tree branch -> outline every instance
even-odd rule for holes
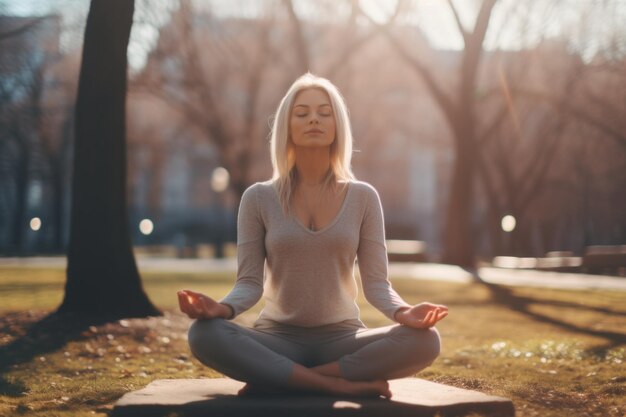
[[[492,12],[497,0],[484,0],[481,5],[481,8],[477,17],[474,29],[471,35],[471,40],[467,47],[477,48],[476,47],[481,48],[488,28],[491,17]]]
[[[453,102],[442,89],[436,81],[430,71],[425,67],[421,61],[411,55],[397,39],[390,33],[389,28],[377,24],[368,17],[371,23],[379,27],[383,30],[383,33],[397,52],[415,71],[424,81],[431,93],[442,109],[444,114],[453,127],[455,123],[456,113],[456,108]]]
[[[559,140],[564,127],[565,123],[561,118],[554,130],[554,137],[551,142],[543,146],[542,151],[544,151],[530,162],[528,168],[528,176],[522,176],[529,185],[518,194],[519,205],[517,207],[519,215],[524,213],[532,201],[534,196],[536,196],[540,187],[540,183],[544,180],[553,159],[554,154],[558,148]],[[536,174],[530,179],[531,165],[534,166],[532,170]],[[535,168],[539,164],[539,169]]]
[[[492,119],[490,124],[487,126],[483,132],[477,135],[478,141],[481,148],[487,145],[487,142],[492,138],[493,138],[496,131],[502,124],[508,111],[508,106],[501,106],[497,115]]]
[[[461,93],[463,104],[467,106],[470,102],[474,100],[476,76],[482,54],[482,49],[484,40],[489,24],[491,17],[491,13],[497,0],[484,0],[479,11],[473,31],[467,35],[466,45],[463,51],[463,55],[460,76],[462,81],[461,84],[462,88]]]
[[[574,106],[567,101],[553,97],[548,94],[542,92],[522,89],[512,88],[511,91],[517,95],[528,98],[537,100],[548,104],[553,107],[558,111],[564,111],[570,115],[598,129],[612,138],[621,146],[626,147],[626,134],[607,125],[598,118],[591,115],[587,112]]]
[[[329,78],[333,77],[345,64],[356,52],[370,41],[392,26],[400,12],[401,2],[399,0],[393,14],[385,24],[381,25],[375,25],[375,29],[370,31],[366,34],[358,38],[352,36],[351,42],[347,42],[342,50],[338,55],[338,59],[330,65],[328,69],[325,73]],[[356,33],[356,17],[360,14],[368,18],[367,14],[364,13],[357,2],[353,2],[353,13],[350,20],[350,28],[349,33],[352,34]]]
[[[301,23],[295,12],[292,0],[283,0],[283,3],[287,11],[291,24],[292,24],[295,42],[294,43],[299,64],[300,73],[304,73],[310,70],[310,63],[308,50],[306,41],[305,40]]]
[[[18,27],[14,29],[9,30],[5,32],[0,33],[0,41],[2,41],[19,35],[27,31],[36,26],[43,21],[52,17],[53,16],[43,16],[38,18],[33,19]]]
[[[469,41],[468,37],[469,35],[465,28],[464,27],[460,19],[460,17],[457,10],[452,1],[453,0],[447,0],[449,6],[453,14],[459,30],[463,38],[464,44],[466,46],[468,45]]]

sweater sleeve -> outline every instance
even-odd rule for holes
[[[372,305],[393,321],[394,315],[399,308],[410,307],[393,288],[388,278],[388,264],[382,207],[379,196],[375,189],[369,186],[365,211],[360,231],[359,244],[357,251],[358,264],[365,298]]]
[[[243,193],[240,204],[237,222],[237,261],[238,265],[236,282],[234,288],[219,302],[230,306],[234,313],[229,319],[233,318],[255,305],[259,300],[263,293],[264,267],[266,254],[264,242],[265,238],[265,226],[258,207],[257,195],[258,189],[253,185]]]

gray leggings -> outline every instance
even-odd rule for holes
[[[287,386],[295,362],[309,368],[338,360],[342,376],[349,380],[395,379],[410,376],[430,365],[440,353],[440,336],[436,329],[414,329],[400,324],[371,329],[343,323],[310,328],[299,327],[275,323],[252,328],[244,327],[227,320],[226,319],[196,320],[190,328],[188,338],[192,354],[204,364],[231,378],[245,382],[282,387]]]

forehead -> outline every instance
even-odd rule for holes
[[[307,88],[297,93],[294,102],[294,107],[299,105],[308,106],[319,106],[324,104],[329,105],[331,104],[330,99],[328,95],[324,90],[316,88]]]

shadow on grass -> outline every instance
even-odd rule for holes
[[[23,395],[27,390],[28,392],[27,386],[23,385],[21,381],[10,381],[0,374],[0,395],[8,396],[13,397],[17,397]]]
[[[592,348],[588,352],[596,356],[604,356],[611,349],[626,344],[626,334],[617,332],[596,330],[586,327],[579,326],[553,317],[530,310],[530,305],[546,305],[560,307],[570,307],[612,315],[624,316],[626,313],[604,308],[591,306],[587,306],[580,304],[555,300],[543,300],[514,294],[513,288],[485,282],[476,271],[470,271],[473,275],[476,282],[482,284],[490,291],[492,298],[496,303],[506,306],[512,310],[523,314],[534,320],[556,326],[568,331],[604,339],[608,342],[603,346]]]
[[[83,314],[59,313],[54,312],[29,325],[24,335],[0,347],[0,395],[18,396],[27,390],[19,381],[11,381],[3,375],[15,365],[26,363],[39,356],[58,350],[71,341],[86,339],[88,336],[82,334],[91,326],[103,324],[120,319],[117,317],[110,317],[94,316]]]

